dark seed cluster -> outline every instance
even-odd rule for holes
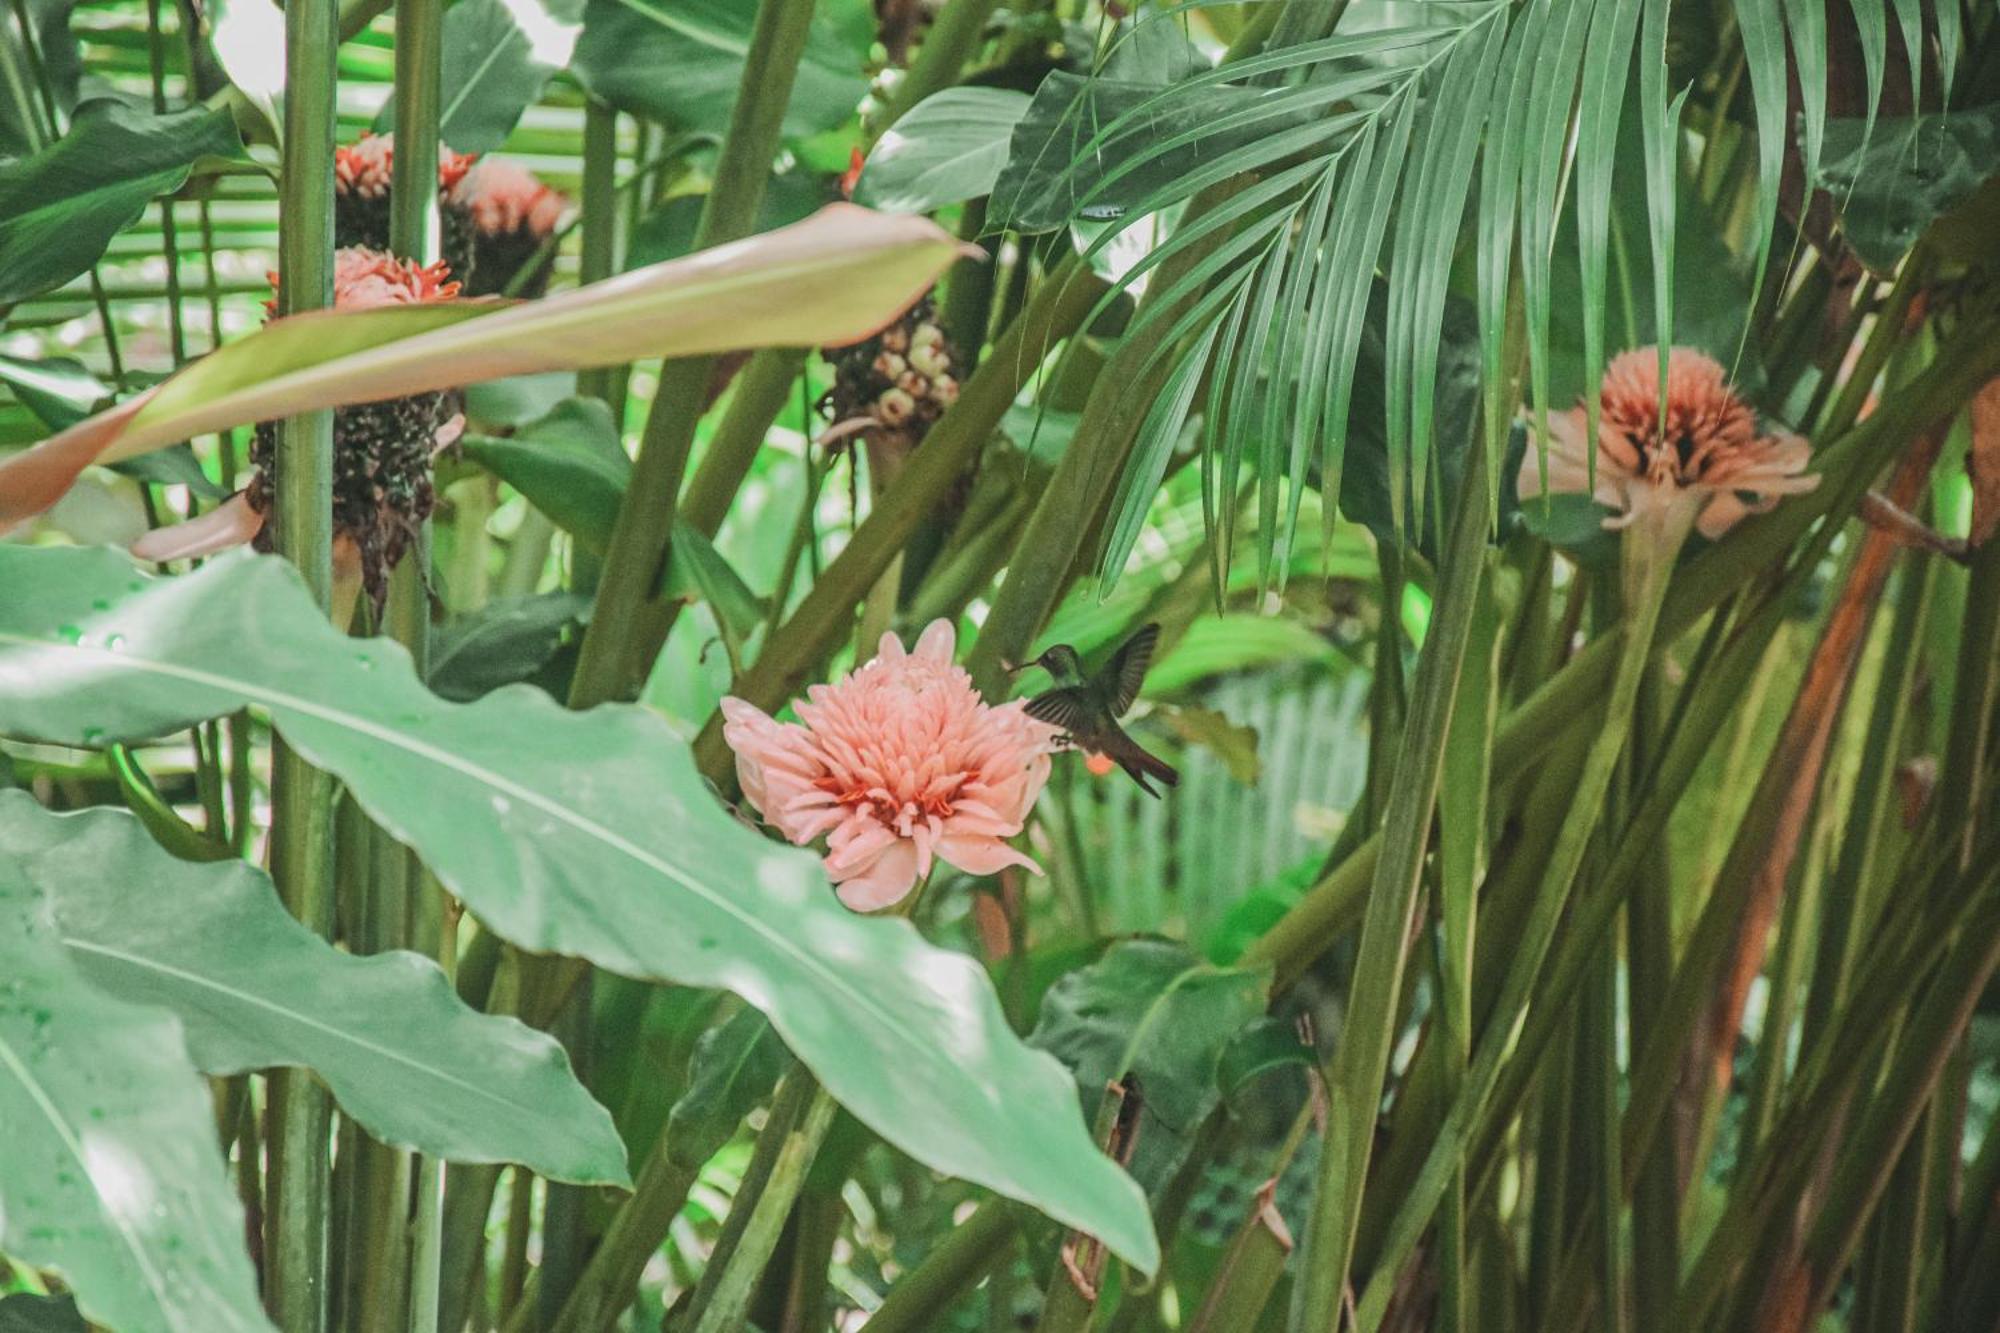
[[[496,234],[471,230],[469,221],[470,270],[464,281],[464,294],[472,297],[504,294],[517,273],[525,266],[534,262],[546,239],[527,226]],[[514,295],[531,299],[545,295],[554,267],[554,254],[542,255],[533,272],[523,282]]]
[[[957,397],[956,356],[937,318],[933,301],[927,296],[876,336],[832,353],[836,381],[823,402],[831,414],[834,430],[863,419],[869,423],[861,433],[891,452],[905,452],[919,444],[931,425]]]
[[[387,595],[388,577],[435,506],[431,459],[436,432],[450,411],[447,393],[430,393],[338,409],[334,425],[333,525],[336,538],[351,539],[359,554],[363,586],[379,619]],[[250,456],[259,469],[247,488],[249,504],[260,513],[271,513],[279,464],[275,449],[276,422],[257,425]],[[270,550],[272,528],[267,524],[256,543],[260,549]]]

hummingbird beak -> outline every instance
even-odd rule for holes
[[[1016,676],[1035,664],[1031,663],[1008,663],[1004,661],[1000,664],[1005,674],[1011,677]]]

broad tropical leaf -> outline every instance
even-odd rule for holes
[[[228,113],[203,107],[159,116],[108,98],[83,104],[63,139],[37,153],[0,166],[0,306],[54,289],[91,268],[114,235],[134,221],[156,196],[179,189],[200,159],[240,157],[241,143]]]
[[[926,219],[878,214],[836,203],[800,224],[530,303],[450,302],[307,314],[278,321],[196,362],[160,385],[0,463],[0,524],[27,517],[53,503],[86,465],[122,459],[209,431],[346,403],[371,401],[513,375],[762,346],[840,344],[864,337],[913,302],[960,250],[958,243]]]
[[[1268,969],[1213,966],[1177,942],[1142,938],[1115,942],[1096,962],[1057,981],[1046,995],[1030,1042],[1060,1058],[1074,1070],[1084,1103],[1095,1108],[1108,1084],[1133,1079],[1142,1117],[1131,1170],[1151,1188],[1157,1188],[1179,1158],[1195,1129],[1223,1094],[1217,1071],[1225,1048],[1243,1029],[1264,1014],[1271,980]]]
[[[16,1260],[53,1269],[73,1286],[83,1313],[96,1323],[130,1333],[269,1333],[243,1242],[244,1218],[216,1146],[211,1096],[187,1056],[180,1024],[163,1010],[114,998],[89,982],[60,941],[52,903],[18,863],[0,859],[0,1121],[6,1126],[7,1148],[0,1156],[0,1249]]]
[[[462,0],[444,12],[439,133],[442,143],[461,153],[485,153],[500,147],[526,108],[538,100],[550,77],[568,63],[580,26],[580,4],[573,0],[544,5],[540,0]],[[395,128],[396,103],[392,94],[375,119],[376,132],[387,133]]]
[[[1031,106],[1027,95],[1007,89],[950,88],[921,101],[886,131],[868,156],[854,192],[856,202],[886,211],[919,213],[990,193],[1008,159],[1011,134]]]
[[[44,894],[59,938],[84,976],[113,998],[167,1010],[182,1020],[192,1061],[206,1074],[230,1074],[280,1066],[310,1067],[329,1085],[343,1108],[379,1140],[459,1162],[522,1161],[545,1176],[588,1183],[629,1184],[622,1147],[608,1115],[575,1080],[559,1043],[513,1019],[480,1014],[464,1006],[433,961],[404,951],[361,957],[334,950],[284,911],[266,874],[240,862],[195,864],[166,856],[134,818],[116,810],[52,815],[23,792],[0,792],[0,853]]]
[[[686,129],[722,133],[741,82],[757,8],[756,0],[677,0],[669,5],[647,0],[589,0],[583,11],[583,27],[570,64],[570,73],[593,95],[622,109]],[[818,5],[785,111],[784,132],[798,138],[832,128],[850,117],[868,89],[863,72],[872,25],[867,7],[854,0]]]
[[[729,988],[763,1010],[788,1045],[848,1109],[919,1161],[1010,1195],[1096,1235],[1144,1270],[1158,1262],[1141,1194],[1092,1144],[1060,1067],[1013,1037],[984,973],[971,959],[927,945],[906,921],[859,918],[839,906],[813,856],[757,837],[715,803],[682,742],[656,714],[625,705],[569,713],[537,691],[507,687],[471,705],[447,704],[422,689],[400,647],[352,641],[329,626],[285,561],[254,557],[218,560],[181,579],[145,580],[116,552],[0,549],[0,582],[24,593],[0,609],[0,731],[84,744],[151,735],[252,703],[267,710],[289,744],[342,779],[369,817],[417,850],[437,876],[497,933],[529,951],[572,953],[629,976]]]
[[[686,1169],[697,1169],[733,1135],[745,1115],[769,1092],[786,1067],[788,1054],[765,1017],[747,1006],[703,1034],[693,1051],[688,1087],[668,1116],[668,1155]]]

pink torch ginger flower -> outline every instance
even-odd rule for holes
[[[891,634],[884,634],[876,657],[838,682],[813,686],[795,708],[801,723],[780,723],[743,699],[724,698],[725,739],[736,754],[739,782],[752,805],[792,843],[803,845],[827,834],[826,869],[845,905],[857,911],[873,911],[903,900],[940,859],[970,874],[991,874],[1015,864],[1040,873],[1034,862],[1005,841],[1019,833],[1050,772],[1053,729],[1026,716],[1024,700],[993,707],[983,702],[966,671],[954,664],[955,632],[951,622],[940,618],[924,630],[912,654]]]
[[[393,178],[394,136],[363,132],[354,144],[336,146],[334,158],[335,183],[339,192],[364,198],[376,198],[385,195],[391,187]],[[439,186],[442,191],[455,190],[476,160],[476,156],[459,154],[440,143],[438,166]]]
[[[525,230],[544,239],[558,227],[569,204],[566,198],[523,168],[510,161],[488,158],[469,171],[450,191],[450,201],[466,209],[478,231],[491,237]]]
[[[1804,473],[1810,451],[1806,441],[1790,434],[1758,435],[1755,413],[1732,391],[1722,365],[1700,352],[1678,346],[1669,352],[1665,427],[1661,428],[1658,406],[1659,364],[1656,346],[1626,352],[1611,362],[1602,383],[1594,491],[1589,480],[1586,408],[1548,415],[1547,489],[1553,493],[1590,491],[1598,502],[1618,512],[1604,520],[1605,528],[1621,529],[1655,511],[1686,505],[1694,507],[1696,529],[1711,540],[1720,536],[1747,514],[1769,511],[1782,496],[1814,490],[1820,477]],[[1543,492],[1542,459],[1532,440],[1519,472],[1518,491],[1524,501]],[[1530,434],[1540,429],[1541,414],[1529,413]]]

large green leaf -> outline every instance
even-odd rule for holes
[[[427,679],[431,689],[446,698],[466,703],[504,685],[537,677],[573,639],[575,629],[587,615],[591,605],[589,597],[566,589],[535,595],[495,598],[477,611],[452,620],[433,630]]]
[[[588,0],[570,71],[591,94],[632,113],[668,122],[682,130],[724,131],[741,81],[757,9],[756,0]],[[868,87],[863,71],[870,36],[866,6],[839,0],[817,6],[784,118],[783,131],[787,138],[805,137],[841,124],[852,115]]]
[[[0,383],[5,383],[20,402],[51,429],[60,430],[82,419],[111,396],[111,389],[74,358],[54,358],[35,360],[0,355]]]
[[[217,1149],[209,1090],[188,1060],[178,1021],[161,1010],[128,1003],[96,989],[71,960],[56,931],[53,906],[18,864],[0,858],[0,1120],[7,1142],[0,1154],[0,1250],[20,1262],[56,1270],[71,1285],[87,1318],[120,1333],[269,1333],[243,1244],[244,1218]]]
[[[870,153],[853,193],[857,202],[887,211],[920,213],[990,193],[1006,162],[1013,130],[1031,105],[1028,95],[1008,89],[967,87],[946,89],[921,101],[884,133]]]
[[[1138,937],[1114,943],[1094,964],[1060,978],[1046,993],[1030,1042],[1057,1055],[1074,1070],[1083,1099],[1094,1108],[1109,1083],[1134,1079],[1143,1114],[1131,1171],[1150,1187],[1157,1187],[1184,1153],[1189,1137],[1221,1097],[1218,1069],[1225,1048],[1244,1028],[1262,1016],[1267,1005],[1271,975],[1268,968],[1219,967],[1202,959],[1181,943]]]
[[[628,1184],[623,1148],[606,1113],[575,1080],[559,1043],[513,1019],[480,1014],[464,1005],[433,961],[401,950],[363,958],[334,950],[284,911],[266,874],[240,862],[197,864],[168,857],[132,816],[112,809],[54,816],[22,792],[0,792],[0,853],[43,891],[60,938],[85,976],[112,997],[166,1009],[182,1020],[193,1062],[206,1074],[230,1074],[278,1066],[309,1066],[327,1083],[345,1110],[379,1140],[459,1162],[523,1162],[545,1176],[588,1183]]]
[[[1013,1036],[984,971],[969,958],[928,945],[906,920],[859,918],[840,907],[813,855],[762,839],[717,805],[671,726],[645,708],[615,705],[570,713],[528,687],[506,687],[471,705],[448,704],[422,689],[400,647],[351,641],[328,624],[285,561],[247,555],[213,561],[181,579],[144,579],[115,551],[0,548],[0,680],[0,731],[77,744],[158,734],[250,704],[266,709],[289,744],[340,778],[369,816],[416,852],[500,936],[530,951],[575,954],[625,976],[731,989],[767,1014],[778,1033],[837,1099],[886,1138],[926,1165],[985,1185],[1095,1234],[1141,1268],[1153,1269],[1158,1252],[1140,1192],[1092,1144],[1060,1067]]]
[[[0,1298],[0,1333],[90,1333],[70,1297],[41,1296],[22,1292]]]
[[[580,4],[575,0],[544,4],[537,0],[459,0],[444,16],[439,132],[443,142],[461,153],[484,153],[500,148],[527,107],[537,102],[551,75],[568,63],[580,24]],[[393,93],[375,119],[377,133],[393,131],[396,109]]]
[[[229,114],[201,107],[159,116],[107,98],[83,104],[63,139],[31,156],[0,165],[0,306],[53,290],[89,269],[103,254],[112,237],[135,220],[155,196],[178,189],[201,158],[240,156],[241,144]]]
[[[156,387],[0,463],[0,525],[28,517],[55,502],[86,465],[130,457],[209,432],[318,408],[384,399],[532,372],[616,364],[647,357],[693,355],[764,346],[839,345],[866,337],[908,306],[963,247],[925,218],[879,214],[846,203],[830,205],[799,224],[532,302],[461,301],[314,313],[278,320],[188,366]]]
[[[1842,229],[1857,255],[1874,270],[1891,273],[1933,222],[1965,202],[1980,186],[2000,172],[2000,103],[1965,111],[1932,113],[1916,118],[1887,118],[1876,123],[1871,136],[1865,119],[1829,120],[1818,183],[1843,203]]]

